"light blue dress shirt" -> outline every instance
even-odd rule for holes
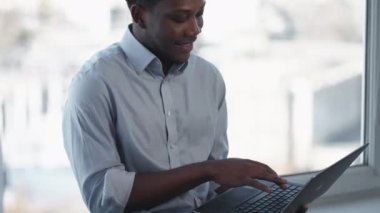
[[[159,59],[134,38],[129,29],[121,41],[101,51],[86,62],[71,83],[64,110],[63,125],[64,145],[84,200],[91,212],[122,212],[126,205],[130,195],[136,172],[152,172],[172,169],[181,166],[210,159],[221,159],[227,157],[228,147],[226,132],[227,128],[227,118],[224,82],[219,72],[212,64],[192,54],[186,63],[173,65],[165,77]],[[205,183],[148,211],[154,212],[190,212],[214,195],[212,183]]]

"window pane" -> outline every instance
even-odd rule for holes
[[[82,200],[78,187],[64,151],[61,130],[61,122],[62,110],[67,88],[72,77],[83,63],[87,59],[97,51],[121,39],[126,26],[130,21],[125,1],[119,0],[64,0],[0,0],[0,26],[2,34],[0,38],[0,139],[5,163],[7,167],[7,186],[5,194],[4,212],[88,212]]]
[[[217,65],[226,80],[229,121],[230,156],[251,158],[269,164],[282,174],[306,171],[323,168],[360,144],[361,97],[364,56],[364,43],[363,39],[365,8],[364,0],[234,0],[208,0],[204,17],[205,25],[197,43],[197,52]],[[8,183],[5,198],[5,212],[87,212],[63,149],[61,130],[61,114],[67,87],[72,77],[84,61],[98,50],[120,40],[127,24],[131,21],[124,1],[120,0],[27,0],[1,0],[0,5],[0,26],[2,33],[0,40],[0,141],[7,170]]]
[[[280,174],[302,172],[324,168],[359,145],[361,140],[361,108],[362,78],[364,71],[364,45],[365,1],[351,0],[313,0],[309,1],[293,0],[237,0],[232,4],[227,0],[208,0],[205,24],[197,50],[201,55],[215,63],[221,71],[226,81],[229,121],[230,156],[245,157],[265,162],[278,170]]]

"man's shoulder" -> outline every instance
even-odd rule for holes
[[[115,43],[99,51],[93,55],[87,60],[85,62],[82,66],[80,70],[80,71],[85,72],[100,72],[104,71],[104,68],[116,65],[119,62],[125,60],[124,55],[118,43]]]
[[[105,89],[106,85],[110,85],[117,77],[117,68],[120,61],[125,61],[124,57],[122,53],[118,44],[114,44],[104,49],[99,51],[92,56],[88,59],[87,59],[73,78],[70,85],[70,88],[75,88],[75,90],[82,90],[98,92]]]
[[[202,66],[206,66],[208,68],[216,69],[215,65],[211,62],[199,55],[191,53],[190,58],[189,57],[190,62],[195,64],[199,66],[199,65]]]
[[[219,80],[223,81],[222,75],[216,65],[204,58],[200,56],[195,54],[191,54],[190,61],[189,61],[194,67],[195,72],[200,72],[196,74],[203,74],[208,75],[211,77],[216,78]]]

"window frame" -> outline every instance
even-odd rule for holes
[[[362,140],[366,143],[370,143],[369,147],[364,155],[364,164],[359,166],[354,166],[348,169],[338,180],[322,197],[321,201],[329,199],[333,197],[341,196],[362,191],[375,190],[380,190],[380,104],[380,60],[376,60],[380,58],[380,1],[376,0],[366,0],[366,7],[365,52],[365,71],[363,81],[364,88],[363,91],[363,99]],[[314,172],[305,174],[297,174],[286,177],[291,181],[305,183],[317,173]]]

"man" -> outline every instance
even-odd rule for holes
[[[91,212],[126,212],[143,210],[157,212],[190,212],[195,208],[215,196],[215,190],[221,191],[227,188],[248,185],[267,191],[271,191],[266,186],[258,182],[257,178],[272,181],[285,188],[287,181],[280,177],[269,167],[261,163],[244,159],[226,159],[228,149],[226,132],[227,122],[224,82],[219,72],[213,65],[201,58],[191,54],[193,44],[201,30],[203,23],[202,17],[205,6],[205,0],[127,0],[133,22],[128,28],[121,42],[113,45],[100,52],[85,64],[72,82],[65,108],[63,126],[65,147],[83,196],[84,200]]]

